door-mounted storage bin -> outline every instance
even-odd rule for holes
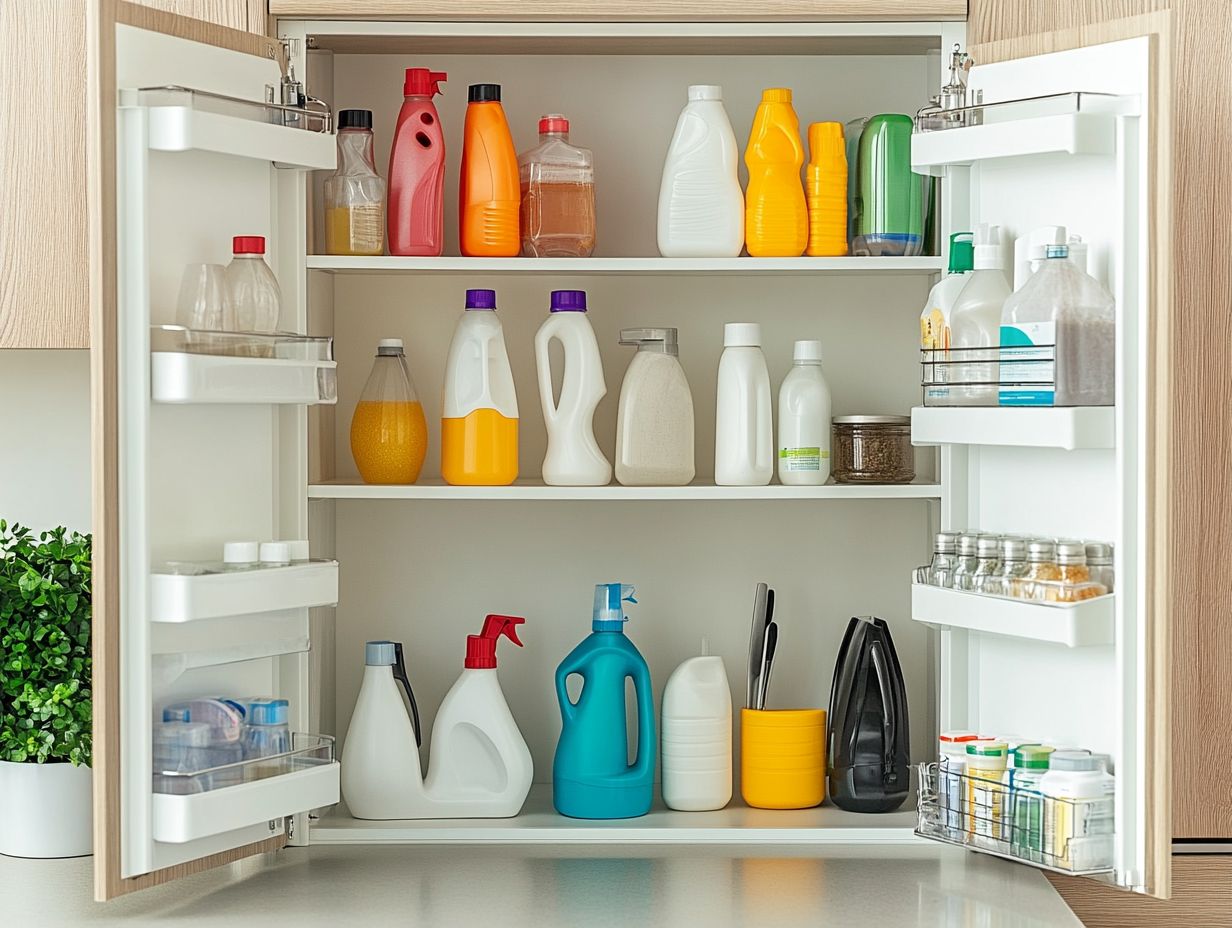
[[[288,752],[195,771],[162,771],[154,773],[155,790],[152,799],[152,832],[155,842],[184,843],[338,803],[340,772],[334,757],[334,738],[325,735],[293,733],[293,749]]]
[[[332,350],[332,339],[292,335],[204,331],[169,325],[151,327],[151,395],[154,402],[177,404],[335,404],[337,400],[337,372]]]
[[[338,597],[338,563],[332,560],[313,560],[289,565],[242,570],[222,570],[217,565],[173,562],[155,568],[150,579],[150,617],[153,622],[175,623],[335,604]]]
[[[997,596],[944,588],[917,582],[912,585],[912,618],[916,621],[943,628],[961,629],[1055,643],[1073,647],[1113,644],[1114,639],[1115,594],[1108,594],[1071,603],[1046,602]]]

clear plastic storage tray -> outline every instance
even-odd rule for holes
[[[187,771],[177,770],[154,771],[153,792],[179,796],[197,794],[295,773],[333,763],[335,742],[332,736],[292,732],[292,750],[288,752]]]

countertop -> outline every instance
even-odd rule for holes
[[[823,926],[979,926],[983,928],[1082,928],[1080,923],[1038,870],[953,848],[930,846],[768,850],[758,854],[727,848],[543,848],[368,846],[321,846],[287,849],[103,903],[92,902],[92,858],[40,861],[0,857],[0,892],[6,924],[56,928],[69,925],[134,926],[174,923],[181,928],[259,924],[264,928],[357,925],[443,928],[492,925],[501,928],[599,928],[703,925],[707,928]]]

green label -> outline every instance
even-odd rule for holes
[[[784,462],[788,471],[819,471],[821,461],[830,459],[830,451],[816,447],[799,447],[797,448],[780,448],[779,459]]]

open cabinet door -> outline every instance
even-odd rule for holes
[[[200,332],[175,327],[181,276],[189,262],[228,263],[233,235],[264,235],[268,260],[284,284],[279,333],[304,332],[303,280],[305,172],[334,166],[329,115],[265,102],[281,98],[283,51],[275,41],[113,0],[88,3],[90,245],[95,531],[94,652],[96,897],[105,899],[292,842],[296,817],[338,800],[338,771],[330,739],[302,733],[307,724],[308,609],[337,601],[337,564],[292,550],[293,561],[238,571],[219,569],[223,541],[306,538],[306,405],[334,402],[336,374],[329,340]],[[233,698],[236,722],[252,697],[287,699],[289,717],[264,750],[244,743],[239,725],[215,725],[202,743],[200,727],[172,746],[154,747],[165,706],[200,697]],[[202,709],[172,717],[200,726]]]
[[[1092,876],[1124,888],[1167,898],[1170,878],[1169,586],[1168,419],[1171,212],[1170,53],[1167,13],[1073,31],[1065,37],[1022,36],[1016,49],[1001,43],[988,63],[973,46],[968,101],[980,103],[943,129],[914,135],[915,170],[943,177],[947,233],[991,222],[1001,227],[1005,273],[1017,288],[1026,269],[1015,267],[1014,240],[1044,226],[1062,226],[1085,243],[1087,270],[1106,284],[1116,300],[1115,406],[1021,409],[920,408],[914,416],[914,438],[942,448],[943,528],[1063,538],[1107,539],[1115,542],[1116,593],[1054,623],[1058,610],[996,618],[991,606],[968,610],[925,587],[912,595],[914,616],[942,627],[940,728],[970,729],[996,736],[1012,732],[1109,755],[1116,774],[1115,833],[1107,854],[1088,868],[1053,859],[1053,869]]]

